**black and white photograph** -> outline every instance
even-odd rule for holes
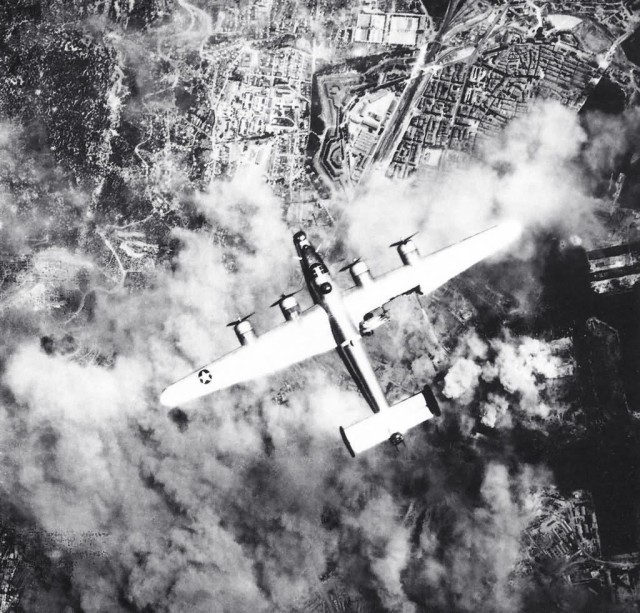
[[[640,613],[640,0],[0,0],[0,613]]]

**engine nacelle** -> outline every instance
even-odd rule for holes
[[[234,330],[241,344],[242,345],[246,345],[256,340],[257,337],[251,323],[248,319],[243,319],[245,320],[240,321],[234,325]]]
[[[398,253],[404,265],[411,265],[419,259],[419,254],[418,249],[414,242],[410,239],[408,239],[400,243],[397,247]]]
[[[349,269],[353,280],[357,286],[362,287],[374,282],[370,272],[367,264],[363,261],[359,260],[352,264]]]
[[[286,320],[290,321],[299,317],[301,313],[301,309],[297,300],[294,296],[285,296],[281,298],[278,304]]]
[[[360,334],[364,336],[372,335],[376,329],[388,323],[390,319],[387,313],[384,309],[380,308],[373,312],[366,313],[359,325]]]

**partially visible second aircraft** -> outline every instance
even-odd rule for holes
[[[388,439],[395,447],[403,442],[403,436],[410,428],[441,414],[434,394],[428,385],[419,393],[390,406],[376,377],[361,338],[386,321],[386,313],[375,314],[395,297],[415,291],[428,294],[471,266],[508,246],[518,239],[521,233],[521,226],[515,222],[505,222],[422,258],[411,237],[394,244],[403,263],[401,267],[375,278],[370,273],[366,263],[359,260],[347,266],[356,285],[347,291],[340,288],[303,231],[297,232],[293,238],[305,280],[314,305],[302,313],[294,295],[283,295],[278,302],[286,322],[260,336],[256,336],[248,316],[231,323],[242,346],[201,368],[165,389],[160,399],[164,406],[175,406],[224,388],[278,371],[303,360],[336,349],[374,414],[363,420],[340,430],[344,442],[352,457]]]

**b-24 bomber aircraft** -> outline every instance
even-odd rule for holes
[[[394,243],[402,262],[402,266],[379,277],[373,278],[365,261],[357,260],[347,267],[356,286],[350,289],[342,290],[303,231],[296,232],[293,239],[308,290],[315,304],[303,313],[294,295],[283,295],[273,306],[278,303],[286,322],[257,337],[248,316],[232,322],[241,347],[204,366],[165,389],[160,398],[162,405],[173,407],[215,391],[270,374],[309,358],[336,349],[374,414],[356,424],[340,428],[341,436],[352,457],[387,440],[397,447],[408,430],[441,413],[436,399],[428,384],[421,392],[390,406],[378,381],[362,342],[362,336],[371,332],[386,321],[386,314],[376,316],[383,306],[398,296],[416,291],[426,295],[458,274],[516,241],[522,232],[518,222],[505,222],[423,257],[419,253],[412,237]]]

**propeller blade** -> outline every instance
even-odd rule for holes
[[[227,327],[231,327],[235,326],[244,321],[245,321],[254,315],[255,315],[255,312],[253,312],[249,314],[244,316],[239,317],[235,320],[227,324]]]
[[[418,233],[419,232],[416,232],[411,235],[401,240],[395,242],[388,246],[391,247],[397,247],[405,244],[410,240],[415,237]]]
[[[297,294],[303,290],[299,289],[289,293],[282,293],[278,299],[273,303],[269,307],[274,307],[279,305],[279,304],[283,299],[291,297]]]
[[[361,261],[360,257],[353,259],[349,264],[348,264],[339,269],[339,272],[343,272],[348,270],[355,264]]]

